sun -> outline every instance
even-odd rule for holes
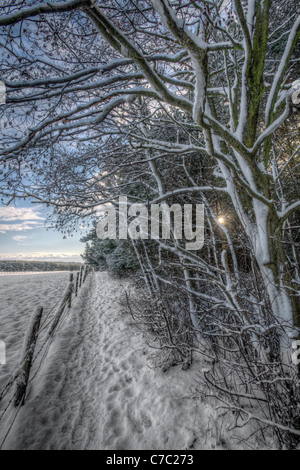
[[[221,216],[217,219],[219,223],[219,224],[224,225],[225,223],[225,218]]]

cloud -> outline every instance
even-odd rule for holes
[[[39,221],[43,220],[45,218],[39,214],[38,206],[35,208],[18,208],[11,206],[13,207],[0,207],[0,233],[5,233],[9,231],[14,231],[19,232],[29,230],[36,228],[41,225]]]
[[[30,221],[19,224],[0,224],[0,233],[5,233],[8,231],[14,231],[19,232],[33,229],[40,225],[36,222]]]
[[[79,253],[70,253],[52,252],[54,253],[48,252],[39,252],[17,253],[6,253],[0,252],[0,260],[4,260],[37,261],[78,261],[82,262],[82,258],[81,258]]]
[[[10,207],[0,207],[0,220],[9,222],[20,221],[22,221],[43,220],[45,218],[37,211],[38,207],[34,209],[32,208],[16,208],[12,206]]]
[[[32,237],[28,236],[24,235],[25,236],[20,235],[16,235],[12,237],[13,240],[19,242],[21,242],[31,238]]]

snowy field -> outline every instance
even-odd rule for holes
[[[182,371],[180,367],[174,367],[165,372],[151,367],[151,357],[154,351],[148,347],[142,335],[133,324],[130,316],[121,313],[120,304],[124,290],[130,288],[129,281],[111,279],[106,273],[94,273],[89,276],[72,308],[67,314],[37,374],[29,387],[26,404],[18,410],[12,406],[0,424],[0,446],[4,439],[3,449],[79,450],[84,449],[127,450],[226,449],[234,447],[227,430],[228,424],[218,418],[214,407],[194,392],[200,364],[196,362],[189,371]],[[15,364],[25,328],[33,305],[48,297],[49,306],[60,295],[67,281],[67,274],[53,274],[1,279],[1,298],[4,305],[1,315],[1,323],[8,345],[8,364]]]
[[[36,306],[41,305],[44,307],[44,318],[61,297],[67,285],[68,281],[69,273],[65,272],[38,273],[1,273],[0,278],[0,340],[5,342],[6,346],[6,365],[0,365],[0,388],[6,380],[18,365],[24,337],[31,316]]]

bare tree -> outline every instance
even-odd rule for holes
[[[215,336],[222,337],[222,351],[233,351],[233,341],[246,362],[264,363],[270,375],[280,352],[289,368],[292,341],[299,338],[300,319],[299,278],[299,111],[292,99],[300,85],[294,83],[299,77],[299,47],[300,17],[297,2],[285,0],[276,3],[269,0],[200,1],[136,0],[69,0],[64,2],[42,3],[36,1],[2,2],[2,14],[0,18],[2,59],[0,79],[6,83],[7,104],[0,107],[2,134],[0,159],[3,165],[1,179],[3,203],[11,202],[18,197],[27,197],[54,206],[57,223],[68,224],[90,215],[104,202],[116,203],[119,194],[128,194],[132,202],[160,203],[165,201],[204,202],[206,207],[206,246],[202,254],[189,252],[175,239],[168,243],[159,240],[154,244],[137,243],[134,247],[149,291],[161,295],[161,285],[180,285],[186,295],[191,329],[201,345],[203,328],[212,348],[216,345]],[[223,209],[226,213],[225,224],[218,219]],[[261,382],[255,382],[258,388],[265,390]],[[248,268],[242,268],[244,255]],[[275,352],[278,338],[281,347]],[[271,413],[275,421],[281,417]],[[239,377],[245,373],[242,365]]]

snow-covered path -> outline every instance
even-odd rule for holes
[[[149,367],[149,356],[154,353],[145,343],[141,335],[131,323],[130,317],[120,313],[120,300],[124,288],[128,287],[128,282],[110,279],[106,273],[94,273],[83,287],[81,294],[51,346],[45,363],[28,394],[27,403],[21,410],[6,442],[4,448],[17,449],[106,449],[110,450],[141,449],[187,449],[194,444],[194,448],[211,448],[212,444],[217,445],[218,438],[214,424],[215,416],[210,406],[190,397],[196,372],[192,369],[186,372],[174,367],[166,373]]]

